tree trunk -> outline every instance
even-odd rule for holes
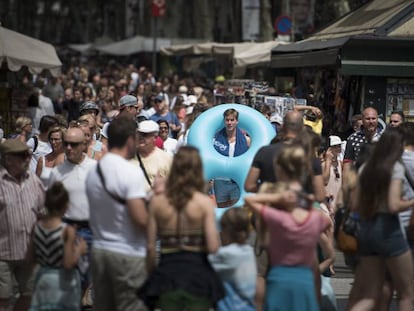
[[[260,40],[264,42],[273,40],[273,35],[274,31],[271,18],[271,5],[269,0],[261,0],[260,7],[260,31],[261,37],[260,35]]]

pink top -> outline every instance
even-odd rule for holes
[[[268,228],[269,234],[269,246],[268,250],[271,264],[273,266],[281,265],[290,266],[312,266],[315,259],[315,253],[320,234],[326,229],[329,223],[329,219],[324,216],[317,210],[310,209],[308,216],[302,223],[298,223],[289,212],[266,206],[262,210],[262,216]]]

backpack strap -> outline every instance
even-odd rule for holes
[[[35,134],[35,136],[32,136],[32,137],[34,141],[34,145],[32,153],[33,151],[33,154],[36,150],[38,146],[38,138]]]

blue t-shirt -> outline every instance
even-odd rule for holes
[[[181,124],[176,114],[170,111],[164,116],[162,116],[156,113],[151,116],[150,115],[150,120],[157,122],[160,120],[164,120],[168,122],[169,125],[173,124],[177,126],[180,126]],[[174,133],[171,129],[171,127],[170,126],[169,137],[176,138],[178,133]]]

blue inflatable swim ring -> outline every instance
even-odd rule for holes
[[[270,122],[258,111],[248,106],[237,104],[222,104],[209,109],[203,113],[195,120],[190,129],[188,139],[188,144],[198,148],[203,162],[204,177],[208,180],[217,177],[225,177],[233,179],[237,184],[240,190],[240,199],[232,206],[242,206],[246,192],[244,190],[244,183],[253,159],[259,148],[270,143],[275,136],[275,131]],[[231,108],[239,111],[239,120],[238,127],[246,131],[249,135],[251,139],[251,143],[249,149],[244,153],[236,157],[227,157],[216,151],[213,145],[213,140],[216,133],[224,127],[224,121],[223,112]],[[228,208],[216,208],[216,218],[219,219]]]

